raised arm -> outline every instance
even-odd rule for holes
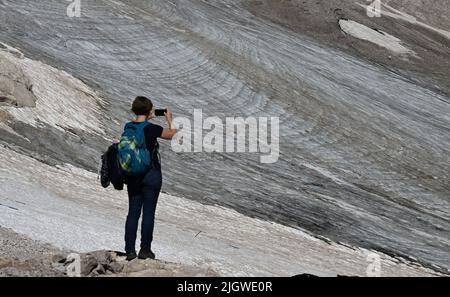
[[[173,115],[172,113],[168,108],[167,111],[165,114],[166,119],[169,127],[168,129],[163,129],[163,131],[161,135],[161,138],[168,140],[170,140],[174,137],[177,132],[177,130],[174,125],[173,122]]]

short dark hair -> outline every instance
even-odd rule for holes
[[[153,108],[153,104],[151,100],[147,98],[142,96],[137,96],[132,104],[132,111],[137,115],[149,115],[151,111]]]

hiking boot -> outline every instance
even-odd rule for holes
[[[129,261],[130,261],[136,258],[137,256],[136,252],[134,251],[130,252],[127,252],[126,255],[126,260]]]
[[[138,256],[139,259],[146,259],[150,258],[151,259],[155,259],[155,254],[148,248],[144,247],[140,249]]]

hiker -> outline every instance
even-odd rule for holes
[[[124,181],[127,186],[129,202],[129,209],[125,229],[125,245],[126,259],[130,261],[136,258],[143,259],[151,258],[155,260],[155,255],[151,248],[154,226],[155,212],[162,183],[162,178],[160,158],[158,150],[159,146],[157,138],[171,140],[177,132],[173,122],[173,115],[168,109],[163,113],[170,128],[166,129],[149,121],[155,117],[155,112],[151,100],[145,97],[138,96],[132,104],[132,110],[136,117],[134,120],[126,124],[119,146],[119,161],[124,173]],[[139,255],[136,254],[135,245],[137,234],[138,222],[142,211],[143,215],[141,229],[141,241]]]

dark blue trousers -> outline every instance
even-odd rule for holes
[[[129,201],[129,209],[125,229],[125,251],[130,252],[135,251],[135,246],[139,219],[142,211],[143,216],[141,226],[141,248],[146,247],[150,249],[153,238],[155,215],[156,208],[162,183],[162,175],[160,170],[150,170],[145,176],[129,177],[127,179],[127,185]]]

